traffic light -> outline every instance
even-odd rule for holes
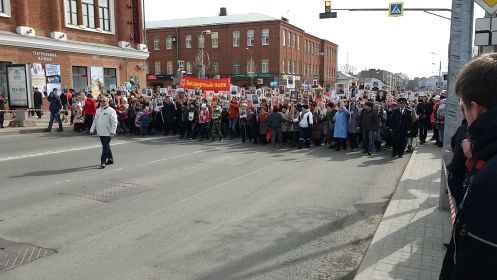
[[[325,13],[329,14],[330,12],[331,14],[331,1],[325,1]]]

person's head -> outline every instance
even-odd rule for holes
[[[106,107],[108,105],[109,99],[109,98],[105,96],[101,96],[100,99],[100,103],[101,107]]]
[[[397,100],[397,104],[398,103],[400,108],[403,109],[407,106],[407,100],[404,98],[400,98]]]
[[[281,109],[282,113],[286,113],[287,109],[287,108],[286,104],[284,107],[283,105]]]
[[[492,53],[483,55],[469,62],[460,75],[455,87],[456,95],[462,99],[464,110],[464,114],[469,125],[482,114],[489,110],[497,107],[497,53]]]
[[[273,107],[273,112],[278,112],[278,107],[279,106],[275,105]]]
[[[232,102],[237,102],[237,98],[236,97],[232,97],[231,103]]]

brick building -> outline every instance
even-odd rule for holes
[[[325,86],[332,86],[336,81],[337,58],[337,45],[329,41],[307,34],[304,30],[289,23],[287,19],[282,20],[259,14],[226,15],[226,10],[222,7],[220,16],[147,22],[146,27],[149,52],[147,82],[148,86],[164,86],[175,85],[179,76],[215,78],[232,77],[232,84],[240,86],[271,86],[275,82],[285,87],[289,78],[294,82],[297,89],[303,88],[305,84],[312,85],[313,81]]]
[[[6,91],[6,64],[41,64],[44,72],[50,69],[60,68],[58,80],[61,88],[73,88],[77,90],[87,89],[92,84],[92,77],[103,76],[102,86],[107,89],[118,87],[133,77],[143,88],[145,84],[145,61],[149,55],[144,43],[142,0],[0,0],[0,88]]]

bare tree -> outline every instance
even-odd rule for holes
[[[357,71],[357,67],[354,66],[350,64],[346,64],[341,67],[342,73],[353,75],[352,74]]]

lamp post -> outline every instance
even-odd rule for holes
[[[202,45],[200,46],[199,44],[200,55],[201,65],[201,69],[199,72],[199,78],[205,79],[205,73],[204,54],[204,50],[205,44],[204,33],[208,35],[212,34],[211,33],[211,30],[205,30],[201,32],[200,37],[202,41]]]
[[[431,54],[436,55],[439,57],[439,70],[438,81],[438,85],[441,89],[442,85],[441,80],[441,55],[437,53],[433,52],[430,52]]]
[[[251,84],[251,88],[253,88],[253,81],[254,71],[253,58],[253,54],[251,49],[247,47],[246,46],[246,51],[247,49],[250,53],[250,70]]]

